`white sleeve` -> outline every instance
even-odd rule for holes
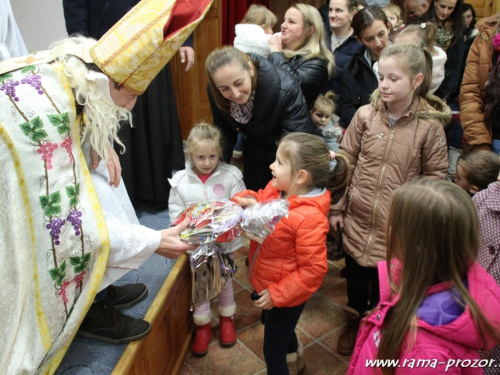
[[[161,232],[151,229],[139,224],[132,224],[124,223],[119,220],[110,212],[104,211],[104,215],[110,239],[110,255],[108,261],[108,266],[119,268],[134,269],[139,268],[141,264],[145,261],[155,252],[159,245],[161,240]]]
[[[187,208],[186,204],[183,202],[182,198],[178,192],[176,185],[175,187],[173,186],[170,191],[168,203],[168,207],[170,219],[170,224],[172,225],[179,214]]]

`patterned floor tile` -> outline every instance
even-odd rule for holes
[[[253,375],[265,369],[265,364],[259,359],[245,348],[242,344],[238,342],[231,348],[223,348],[216,344],[211,344],[209,348],[209,352],[205,357],[199,358],[194,357],[189,353],[186,359],[187,365],[193,370],[196,375]]]
[[[346,319],[343,311],[341,307],[331,302],[319,295],[314,295],[307,303],[297,326],[315,338],[318,338],[344,324]]]
[[[323,345],[324,345],[330,350],[335,353],[338,357],[342,359],[347,363],[349,362],[351,357],[349,356],[343,356],[337,353],[337,344],[339,336],[343,333],[344,329],[344,326],[342,326],[333,331],[326,335],[320,340]]]
[[[304,350],[304,358],[306,365],[306,369],[305,374],[324,375],[345,375],[349,366],[337,357],[318,344],[314,344]]]
[[[346,305],[348,300],[347,297],[347,291],[346,280],[342,280],[334,285],[326,289],[322,290],[320,294],[332,301],[338,303],[341,307]]]

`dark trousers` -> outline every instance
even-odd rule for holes
[[[266,362],[268,375],[289,375],[288,366],[286,360],[286,354],[297,352],[298,342],[295,332],[295,328],[302,312],[306,304],[304,303],[298,306],[292,307],[273,308],[265,312],[264,346],[263,351]]]
[[[364,314],[366,311],[376,307],[380,299],[379,284],[378,269],[371,267],[365,267],[358,264],[353,258],[346,254],[345,257],[346,269],[347,291],[348,301],[347,305],[358,311],[360,314]]]

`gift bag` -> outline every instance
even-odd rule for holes
[[[216,243],[208,243],[201,246],[195,251],[191,255],[190,261],[192,274],[192,309],[216,297],[222,290],[226,282],[231,282],[232,277],[234,276],[238,269],[232,258],[222,250],[222,248]]]

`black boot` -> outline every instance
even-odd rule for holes
[[[146,298],[148,293],[148,290],[145,284],[139,283],[129,284],[119,286],[108,285],[107,289],[107,295],[105,299],[111,306],[118,309],[130,307],[140,302]]]
[[[114,344],[122,344],[139,340],[147,335],[150,330],[150,324],[143,320],[134,318],[124,315],[118,310],[114,308],[105,300],[94,302],[87,313],[77,333],[79,335],[85,337],[99,340]]]

